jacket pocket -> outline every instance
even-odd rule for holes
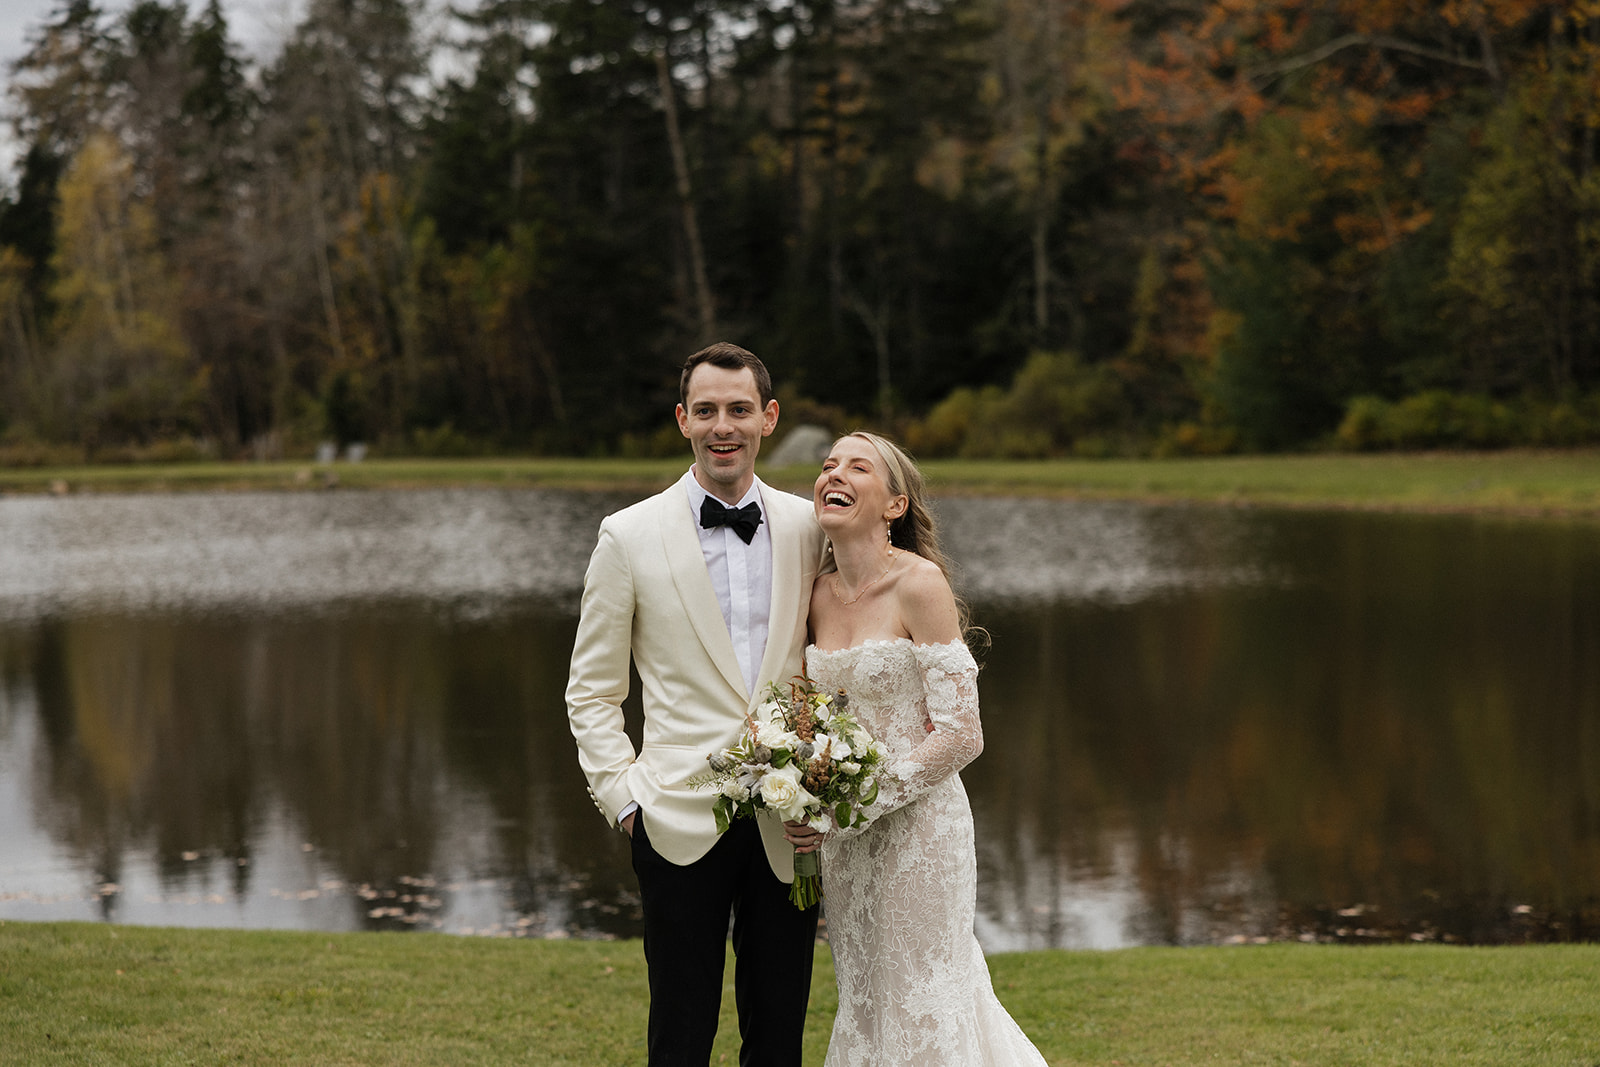
[[[710,771],[707,759],[712,750],[698,746],[647,742],[642,746],[638,759],[660,788],[673,791],[690,790],[689,779]]]

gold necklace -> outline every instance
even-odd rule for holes
[[[830,586],[836,598],[844,605],[849,606],[857,602],[865,593],[868,589],[888,574],[892,567],[895,553],[895,549],[891,546],[888,550],[889,554],[888,562],[881,573],[868,581],[857,590],[856,595],[847,600],[839,593],[839,573],[835,572]]]

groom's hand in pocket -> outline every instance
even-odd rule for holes
[[[639,811],[635,810],[623,818],[619,824],[630,838],[633,836],[634,826]]]

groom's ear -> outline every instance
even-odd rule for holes
[[[685,438],[689,438],[688,420],[685,408],[681,402],[675,406],[675,416],[680,432]]]
[[[769,400],[764,411],[764,422],[762,432],[762,437],[769,436],[774,432],[779,416],[779,407],[777,399]]]

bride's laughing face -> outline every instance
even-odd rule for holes
[[[837,441],[825,462],[814,487],[813,502],[819,524],[836,545],[855,536],[886,537],[886,522],[905,512],[907,497],[891,493],[882,457],[869,441],[856,437],[844,437]]]

